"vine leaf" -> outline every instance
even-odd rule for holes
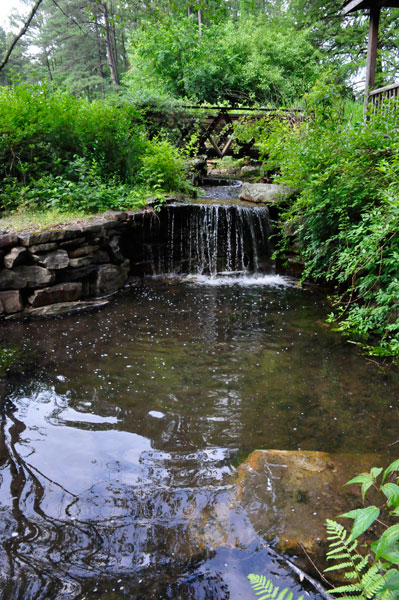
[[[365,532],[378,517],[380,513],[380,509],[374,505],[361,509],[356,509],[340,515],[342,517],[355,519],[353,525],[348,541],[352,541]]]

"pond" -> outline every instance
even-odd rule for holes
[[[204,530],[218,527],[213,508],[227,505],[233,491],[236,466],[255,448],[361,453],[378,452],[389,459],[395,456],[399,419],[397,403],[399,383],[396,373],[381,374],[364,356],[325,324],[327,307],[322,294],[299,288],[294,280],[274,274],[249,274],[146,277],[138,288],[127,289],[101,311],[50,320],[2,324],[0,331],[1,343],[22,347],[29,363],[26,373],[12,376],[2,385],[0,477],[0,578],[3,600],[128,598],[219,599],[252,597],[246,575],[251,572],[275,574],[296,592],[297,580],[262,539],[255,543],[239,536],[246,515],[239,514],[231,525],[234,543],[204,544]]]

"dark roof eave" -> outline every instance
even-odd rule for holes
[[[399,0],[348,0],[345,4],[342,10],[341,9],[341,14],[344,16],[352,12],[359,10],[369,9],[375,7],[381,7],[379,8],[388,7],[399,7]]]

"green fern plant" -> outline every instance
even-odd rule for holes
[[[384,576],[379,571],[379,564],[370,564],[370,553],[363,557],[357,550],[358,544],[357,540],[351,541],[348,533],[342,525],[332,520],[327,519],[327,531],[330,550],[327,554],[327,559],[332,560],[339,560],[340,562],[326,569],[325,572],[329,572],[337,570],[344,570],[344,577],[354,581],[345,585],[340,586],[330,590],[331,593],[340,594],[351,594],[351,597],[361,600],[377,597],[377,594],[384,588],[385,582]]]
[[[380,519],[381,511],[387,517],[399,517],[399,481],[397,475],[399,468],[399,459],[390,464],[384,471],[379,467],[372,468],[369,473],[362,473],[345,484],[360,484],[363,502],[367,492],[372,487],[383,496],[384,501],[380,507],[373,505],[353,510],[339,516],[353,519],[353,525],[350,533],[342,525],[333,520],[327,520],[326,524],[329,544],[328,560],[336,560],[336,564],[326,569],[326,572],[344,570],[344,577],[349,580],[347,584],[333,588],[329,593],[342,594],[341,598],[354,598],[358,600],[399,600],[399,524],[387,525]],[[369,545],[369,551],[364,557],[358,550],[358,538],[373,526],[384,528],[382,533],[374,542]]]
[[[293,600],[293,593],[288,590],[290,589],[285,588],[280,591],[280,588],[274,585],[271,580],[262,575],[253,574],[249,574],[248,577],[249,581],[256,596],[260,596],[258,600]],[[296,600],[303,600],[304,596],[302,595]]]

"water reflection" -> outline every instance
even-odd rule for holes
[[[154,280],[123,296],[101,313],[1,327],[4,341],[19,343],[39,357],[35,377],[12,380],[2,394],[0,449],[0,568],[3,599],[98,598],[238,598],[246,594],[245,569],[265,563],[283,577],[290,577],[256,538],[243,516],[230,524],[229,540],[218,538],[216,517],[229,502],[236,458],[258,447],[356,452],[377,451],[390,455],[396,448],[384,446],[397,439],[398,417],[397,410],[398,380],[394,373],[385,376],[369,368],[358,352],[323,325],[323,308],[315,295],[291,287],[213,286]],[[215,538],[213,546],[203,541]]]

